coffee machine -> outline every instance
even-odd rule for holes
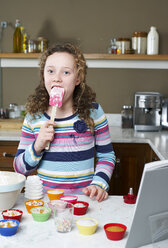
[[[164,129],[168,129],[168,98],[164,98],[162,102],[162,128]]]
[[[162,127],[161,122],[162,102],[162,95],[158,92],[136,92],[135,95],[134,102],[133,121],[134,126],[134,130],[139,131],[157,131],[161,130]]]

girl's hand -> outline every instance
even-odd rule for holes
[[[103,200],[107,199],[108,195],[108,193],[104,190],[98,186],[96,185],[91,185],[87,186],[87,187],[83,189],[83,193],[88,196],[90,196],[90,198],[94,198],[92,197],[96,196],[96,200],[99,202],[103,201]]]
[[[34,148],[37,154],[39,154],[44,150],[48,143],[49,142],[51,142],[54,138],[54,132],[55,134],[54,127],[54,123],[55,125],[54,121],[49,121],[51,120],[47,121],[41,126],[41,127],[38,135],[36,140],[34,144]]]

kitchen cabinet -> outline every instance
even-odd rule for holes
[[[0,141],[0,171],[14,171],[13,166],[13,160],[17,150],[18,144],[20,142],[14,141]]]
[[[133,188],[133,191],[135,195],[137,195],[141,179],[141,178],[145,163],[155,161],[160,159],[158,157],[148,144],[138,143],[113,143],[113,147],[116,155],[116,165],[110,183],[110,187],[109,194],[112,195],[124,195],[128,194],[129,190],[129,188]]]
[[[19,141],[0,141],[0,171],[10,171],[14,172],[13,163],[14,158],[17,151],[18,145],[19,145]],[[35,170],[33,173],[33,174],[37,174]]]

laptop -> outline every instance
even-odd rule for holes
[[[162,161],[152,162],[145,165],[140,185],[136,203],[132,222],[125,248],[136,248],[140,247],[144,245],[151,244],[153,241],[151,233],[151,221],[152,216],[156,216],[168,212],[168,164],[168,160],[164,160]],[[168,218],[168,213],[167,214],[167,220]]]

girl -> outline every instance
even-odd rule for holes
[[[63,189],[65,193],[86,194],[92,198],[95,196],[97,201],[102,201],[106,199],[108,195],[109,182],[114,168],[115,157],[110,137],[107,121],[101,106],[95,102],[95,94],[91,88],[86,84],[86,62],[83,55],[78,48],[70,44],[57,45],[45,51],[41,58],[40,67],[40,74],[41,78],[39,86],[36,89],[34,94],[29,97],[26,107],[27,113],[24,121],[19,145],[16,156],[14,160],[14,167],[17,172],[27,175],[31,174],[35,169],[43,182],[43,186],[45,191],[51,188],[58,188]],[[64,94],[62,107],[58,108],[54,122],[50,120],[52,106],[49,105],[49,95],[52,87],[64,87]],[[51,142],[49,150],[44,150],[49,141]]]

